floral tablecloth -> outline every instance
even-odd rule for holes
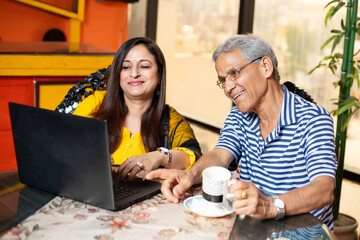
[[[178,204],[171,203],[164,198],[161,193],[151,198],[121,211],[110,211],[102,209],[76,201],[61,197],[56,197],[43,207],[2,236],[0,240],[21,239],[89,239],[103,240],[120,239],[152,239],[157,240],[174,239],[194,239],[198,240],[205,239],[228,239],[235,219],[235,213],[227,216],[216,218],[201,217],[187,210],[182,203]],[[196,189],[188,195],[190,196],[200,194],[201,189]]]

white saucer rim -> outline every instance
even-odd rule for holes
[[[230,210],[229,208],[229,211],[224,211],[220,213],[215,215],[213,214],[207,214],[200,211],[196,211],[196,210],[189,207],[187,203],[191,200],[194,200],[203,199],[203,196],[201,195],[197,195],[188,198],[184,200],[183,204],[185,208],[194,213],[204,217],[222,217],[230,214],[234,212],[235,210],[232,206]]]

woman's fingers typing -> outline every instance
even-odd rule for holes
[[[126,159],[115,171],[119,177],[122,181],[127,181],[125,180],[131,181],[141,173],[142,178],[145,178],[146,174],[159,167],[161,163],[161,157],[163,156],[156,151],[154,151],[145,154],[133,156],[129,158]]]

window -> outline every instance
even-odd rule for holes
[[[211,57],[213,52],[218,44],[230,36],[237,33],[239,2],[238,0],[210,0],[204,1],[182,0],[159,0],[159,4],[157,26],[157,42],[163,51],[167,62],[167,103],[174,107],[185,116],[219,128],[223,128],[223,123],[231,108],[231,102],[218,87],[216,84],[217,76]]]
[[[300,0],[267,0],[267,1],[255,1],[254,33],[271,43],[278,58],[279,64],[279,70],[282,82],[291,81],[308,92],[318,104],[326,108],[329,112],[336,108],[332,100],[338,96],[339,89],[334,87],[332,83],[336,81],[340,76],[340,70],[337,77],[333,76],[329,70],[324,68],[318,69],[310,75],[306,74],[325,56],[330,53],[331,49],[330,44],[325,50],[320,50],[321,46],[330,35],[329,33],[331,29],[340,29],[339,23],[340,15],[331,20],[326,29],[324,26],[324,19],[326,12],[324,9],[326,2],[322,1]],[[345,168],[349,169],[360,168],[360,163],[358,159],[360,152],[360,118],[358,113],[349,124],[346,152]],[[356,85],[351,94],[360,98],[360,92]],[[360,44],[358,39],[356,45]]]

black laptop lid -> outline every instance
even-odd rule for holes
[[[39,189],[108,209],[114,209],[114,203],[111,174],[110,157],[108,146],[108,140],[107,125],[106,121],[65,114],[53,111],[13,103],[9,103],[10,114],[15,148],[20,182]]]

